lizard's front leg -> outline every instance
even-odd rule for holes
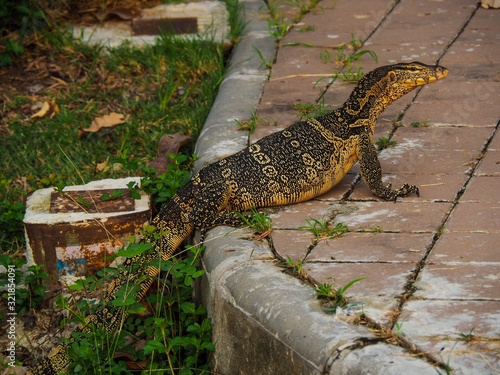
[[[373,193],[375,195],[388,200],[394,200],[398,197],[405,197],[415,192],[419,196],[419,191],[418,187],[414,185],[404,184],[398,189],[391,189],[391,184],[384,186],[382,183],[382,171],[375,147],[370,137],[366,132],[360,135],[357,147],[357,153],[359,161],[361,175],[363,179]]]

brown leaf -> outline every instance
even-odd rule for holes
[[[58,105],[54,102],[51,103],[47,102],[43,102],[41,109],[38,112],[31,116],[31,119],[41,118],[46,117],[50,118],[50,119],[54,117],[54,115],[59,113],[59,109]]]
[[[125,117],[123,114],[120,114],[113,112],[108,115],[106,115],[94,119],[90,127],[82,130],[84,132],[96,132],[103,128],[107,128],[116,126],[123,123],[128,120],[129,115]]]
[[[167,165],[172,162],[170,158],[168,158],[167,154],[177,154],[180,148],[190,140],[192,136],[177,133],[173,134],[167,134],[162,137],[159,143],[158,148],[158,157],[154,160],[149,163],[149,166],[158,170],[160,174],[166,172],[167,172]]]

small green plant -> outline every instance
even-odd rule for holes
[[[396,340],[400,337],[398,336],[405,336],[405,334],[401,332],[404,322],[404,318],[403,321],[399,322],[394,322],[394,327],[396,330],[394,336]]]
[[[293,261],[287,254],[287,260],[282,263],[288,268],[292,270],[292,272],[300,278],[304,279],[308,278],[306,273],[303,269],[303,259],[300,259],[296,261]]]
[[[263,67],[263,66],[267,69],[271,69],[271,68],[273,64],[273,60],[266,60],[262,53],[259,49],[254,46],[251,46],[255,49],[259,56],[261,60],[261,65],[258,67]]]
[[[321,220],[311,218],[305,219],[308,225],[299,227],[298,229],[311,231],[316,236],[316,240],[339,237],[348,232],[348,227],[342,223],[338,223],[335,227],[332,227],[324,214]]]
[[[250,118],[246,120],[241,120],[235,119],[236,122],[239,127],[240,130],[247,130],[249,131],[249,135],[253,134],[257,126],[258,125],[266,121],[269,118],[261,118],[257,116],[255,112],[253,112]]]
[[[347,299],[345,295],[346,291],[354,284],[367,278],[358,278],[347,283],[344,287],[340,287],[337,289],[334,288],[334,283],[321,283],[316,285],[315,288],[316,295],[327,303],[329,310],[330,308],[334,311],[339,307],[345,306],[347,303]]]
[[[323,115],[327,113],[327,107],[325,104],[325,100],[323,95],[321,102],[315,103],[304,103],[306,104],[298,103],[294,103],[293,106],[299,113],[302,118],[308,118],[306,119],[312,118]]]
[[[119,189],[117,190],[113,190],[113,192],[111,194],[107,193],[103,194],[100,196],[100,200],[104,201],[111,200],[115,200],[122,196],[125,192],[124,190]]]
[[[256,233],[265,234],[269,234],[271,230],[272,224],[272,220],[265,212],[259,213],[253,206],[250,210],[252,215],[247,216],[239,212],[235,212],[236,215],[240,217],[242,221]]]
[[[374,143],[378,146],[378,150],[380,151],[386,148],[394,146],[397,144],[397,141],[391,141],[390,138],[386,137],[381,137]]]
[[[148,314],[145,307],[134,297],[137,290],[136,282],[143,279],[137,279],[121,288],[112,304],[93,303],[87,298],[77,300],[76,306],[72,308],[65,297],[59,297],[57,303],[69,312],[71,319],[81,323],[86,313],[94,313],[103,308],[123,309],[130,315],[121,321],[115,332],[108,332],[102,327],[92,325],[89,332],[74,332],[72,340],[66,340],[70,345],[68,352],[71,361],[70,372],[77,374],[132,374],[125,364],[124,360],[142,363],[143,369],[149,373],[180,374],[201,373],[209,371],[209,364],[214,347],[211,341],[211,322],[204,307],[195,305],[191,300],[194,280],[202,276],[205,272],[194,266],[199,260],[202,249],[190,247],[186,259],[173,259],[153,264],[163,270],[155,284],[157,291],[148,295],[145,299],[150,306]],[[111,275],[116,275],[122,266],[117,269],[109,268],[98,273],[99,278],[88,278],[81,280],[70,289],[74,292],[78,291],[88,297],[91,291],[102,290],[105,279]],[[118,256],[132,257],[151,250],[151,244],[139,243],[130,245],[120,250]],[[129,270],[129,275],[137,274],[137,270]]]
[[[15,301],[15,309],[17,316],[23,315],[30,310],[37,307],[44,299],[46,288],[43,284],[43,280],[47,279],[47,272],[41,270],[45,267],[41,265],[33,265],[28,267],[28,273],[23,277],[23,273],[21,269],[26,263],[26,259],[22,258],[15,258],[7,254],[0,255],[0,265],[4,266],[6,270],[13,269],[14,279],[9,278],[9,272],[0,273],[0,286],[3,286],[14,283],[15,287],[14,293]],[[2,299],[8,299],[7,291],[2,293]]]
[[[225,0],[226,5],[229,15],[229,21],[231,33],[231,39],[234,45],[238,42],[243,34],[245,29],[247,25],[250,21],[245,21],[244,8],[244,4],[238,0]]]
[[[412,122],[410,125],[410,126],[415,127],[428,127],[433,125],[428,122],[428,118],[427,117],[424,121],[418,122]]]
[[[458,340],[466,342],[468,344],[469,344],[475,340],[476,340],[476,336],[474,334],[475,327],[474,327],[467,333],[460,333],[458,339]]]
[[[383,231],[382,227],[378,226],[375,226],[371,228],[373,229],[365,229],[361,227],[360,230],[361,232],[368,233],[379,233],[383,232]]]
[[[316,28],[312,25],[305,25],[303,26],[299,29],[296,31],[301,32],[313,32],[315,29]]]

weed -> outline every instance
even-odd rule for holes
[[[245,29],[247,25],[250,21],[245,20],[244,8],[244,4],[238,0],[225,0],[226,5],[229,15],[229,21],[231,33],[231,39],[234,44],[238,42],[243,34]]]
[[[394,322],[394,326],[396,329],[396,331],[394,335],[396,340],[397,340],[399,336],[405,336],[405,334],[401,332],[404,322],[404,318],[403,321],[399,322]]]
[[[4,286],[8,284],[15,284],[15,309],[17,316],[23,315],[30,310],[38,306],[44,299],[46,289],[43,284],[43,280],[47,279],[47,272],[41,270],[45,266],[37,265],[28,266],[28,273],[23,277],[22,267],[26,262],[25,258],[18,259],[4,253],[0,258],[0,264],[9,270],[9,266],[13,266],[14,272],[14,280],[9,279],[9,273],[7,272],[0,274],[0,286]],[[7,293],[3,293],[2,298],[7,300]]]
[[[242,221],[256,233],[265,234],[270,233],[272,224],[272,220],[265,212],[259,213],[253,206],[250,210],[251,214],[249,217],[239,212],[235,212],[236,215],[241,218]]]
[[[386,148],[391,147],[396,145],[398,143],[395,141],[391,141],[390,138],[386,137],[381,137],[374,143],[378,146],[378,150],[380,151]]]
[[[347,299],[345,295],[346,291],[354,284],[365,279],[366,278],[359,278],[351,281],[343,287],[340,287],[337,289],[334,288],[333,283],[321,283],[316,285],[315,288],[316,295],[321,299],[326,300],[329,308],[332,308],[334,312],[338,307],[344,306],[347,302]]]
[[[306,273],[303,269],[303,261],[302,259],[298,260],[295,262],[287,255],[287,260],[283,262],[284,265],[292,270],[292,272],[300,278],[304,279],[308,278]]]
[[[254,46],[251,46],[255,49],[259,56],[261,60],[261,63],[259,67],[263,67],[263,66],[267,69],[271,69],[271,68],[273,64],[273,60],[266,60],[262,53],[259,49]]]
[[[311,231],[316,236],[316,240],[339,237],[348,232],[348,227],[342,223],[338,223],[335,227],[332,227],[329,222],[325,215],[319,220],[311,218],[309,219],[305,219],[308,225],[299,227],[298,229]]]
[[[90,324],[91,331],[73,333],[74,342],[66,341],[71,344],[67,354],[72,360],[70,371],[76,374],[131,374],[122,360],[133,361],[141,364],[142,369],[151,372],[160,371],[166,374],[201,372],[209,370],[210,354],[214,349],[211,339],[211,322],[206,316],[205,308],[196,305],[190,301],[193,281],[204,274],[204,270],[199,270],[193,265],[198,261],[202,249],[190,248],[189,256],[182,260],[172,259],[154,264],[163,270],[156,284],[157,292],[149,294],[146,299],[153,313],[147,313],[145,307],[134,298],[136,288],[133,284],[124,286],[117,295],[117,299],[111,304],[130,313],[129,317],[122,320],[116,331],[109,332]],[[113,308],[109,305],[90,303],[88,297],[92,291],[100,290],[107,275],[116,274],[119,269],[107,269],[97,273],[101,278],[89,278],[81,280],[70,289],[83,293],[88,298],[78,300],[74,308],[70,307],[66,298],[59,297],[57,303],[71,314],[72,319],[81,322],[86,312],[95,312],[103,308]],[[120,255],[130,257],[150,250],[150,244],[134,244],[120,250]],[[137,272],[132,270],[131,276]]]
[[[235,120],[241,131],[242,130],[247,130],[249,131],[249,135],[253,134],[257,126],[258,125],[264,122],[269,119],[267,117],[261,118],[257,116],[255,112],[254,111],[249,119],[240,121],[241,120],[235,119]]]
[[[410,125],[410,126],[415,127],[428,127],[433,125],[428,122],[428,118],[427,117],[424,121],[418,122],[412,122]]]
[[[317,103],[304,103],[306,104],[298,103],[294,103],[293,106],[299,113],[302,118],[308,118],[306,119],[312,118],[323,115],[327,113],[327,107],[325,104],[325,100],[323,95],[322,97],[322,101]]]
[[[458,339],[458,340],[466,342],[468,344],[469,344],[475,340],[476,340],[476,336],[472,333],[475,329],[475,327],[474,327],[467,333],[460,333]]]
[[[371,229],[367,230],[361,227],[360,230],[361,232],[368,233],[379,233],[383,232],[383,231],[382,227],[378,226],[375,226]]]
[[[296,31],[301,32],[313,32],[315,29],[313,25],[305,25],[303,26],[299,29]]]

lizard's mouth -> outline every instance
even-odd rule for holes
[[[424,77],[419,77],[415,79],[409,79],[405,82],[408,84],[416,86],[419,86],[434,82],[446,77],[450,71],[446,68],[441,66],[436,66],[435,69],[435,75],[431,75]]]

